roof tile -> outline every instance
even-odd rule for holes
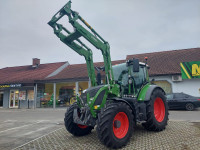
[[[145,62],[144,58],[147,57],[148,57],[148,65],[150,66],[149,75],[152,76],[164,75],[175,74],[181,74],[181,70],[180,63],[183,62],[200,61],[200,48],[192,48],[190,49],[175,50],[169,51],[156,52],[150,53],[138,54],[132,55],[128,55],[126,59],[138,58],[140,62]]]
[[[58,63],[40,64],[38,68],[32,68],[32,65],[24,66],[13,67],[9,67],[1,69],[0,70],[0,84],[20,83],[33,83],[35,79],[36,80],[41,80],[48,76],[51,73],[66,63],[67,62],[58,62]]]
[[[82,78],[88,78],[87,67],[87,65],[85,64],[72,64],[74,65],[70,65],[58,74],[55,76],[48,78],[46,79],[49,80],[67,79]],[[115,64],[117,64],[122,63],[126,61],[124,60],[119,60],[115,61],[112,61],[113,66]],[[98,62],[93,64],[95,65],[93,66],[100,67],[104,65],[104,63],[102,62]],[[104,75],[104,73],[101,74]]]

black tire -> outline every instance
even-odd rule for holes
[[[193,111],[195,107],[194,108],[194,104],[190,103],[187,103],[185,106],[186,110],[191,111]]]
[[[94,127],[86,126],[79,125],[73,122],[73,115],[74,109],[78,108],[78,105],[75,103],[71,105],[68,109],[65,114],[64,123],[65,123],[65,127],[69,133],[70,133],[75,136],[83,136],[88,134],[92,132],[91,131],[93,128]]]
[[[161,89],[155,89],[152,94],[150,98],[150,101],[147,102],[147,120],[146,122],[142,124],[147,130],[154,131],[160,131],[164,130],[167,124],[168,120],[168,115],[169,115],[168,111],[168,107],[164,93]],[[156,103],[157,105],[158,101],[162,106],[163,107],[157,106],[159,105],[155,106],[155,104]],[[155,113],[158,108],[159,112],[158,110],[155,116]],[[154,105],[155,107],[154,109]]]
[[[120,148],[126,145],[130,139],[132,135],[133,131],[134,123],[134,117],[131,109],[128,105],[123,102],[120,102],[116,103],[110,103],[105,105],[105,106],[98,115],[97,126],[96,130],[97,130],[98,137],[102,144],[103,144],[110,148]],[[126,119],[119,121],[120,122],[118,127],[114,125],[114,119],[120,114],[122,119],[124,115]],[[123,134],[116,135],[116,129],[118,129],[121,127],[123,128],[125,125],[127,130],[124,132],[121,133]],[[127,125],[127,121],[128,119],[128,123]],[[121,136],[120,138],[118,137]]]

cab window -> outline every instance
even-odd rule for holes
[[[135,87],[138,91],[146,81],[146,68],[144,66],[140,66],[139,71],[140,72],[133,72],[132,67],[131,70],[131,74],[134,80]]]

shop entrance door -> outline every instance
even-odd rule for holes
[[[10,108],[17,108],[18,107],[19,97],[19,90],[11,90],[10,93]]]
[[[3,107],[3,93],[0,93],[0,107]]]

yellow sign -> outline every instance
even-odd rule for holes
[[[192,67],[192,76],[200,76],[200,65],[198,66],[197,64],[193,64]]]
[[[11,86],[9,85],[0,85],[0,88],[9,88]]]
[[[184,62],[180,63],[182,76],[182,79],[187,79],[200,78],[200,61],[195,61],[191,62]]]
[[[4,85],[0,85],[0,88],[12,88],[21,87],[23,85],[21,84],[9,84],[11,85],[6,84]]]

